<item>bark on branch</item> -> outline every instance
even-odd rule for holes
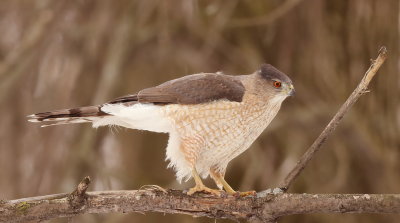
[[[63,217],[70,217],[86,213],[100,213],[157,212],[175,214],[185,214],[193,216],[203,216],[213,218],[241,219],[268,222],[273,222],[279,217],[296,214],[315,213],[395,213],[400,214],[400,194],[388,194],[384,195],[368,194],[289,194],[283,193],[275,195],[261,192],[256,196],[240,197],[231,196],[217,197],[205,194],[187,195],[183,191],[173,190],[164,191],[156,189],[148,189],[144,190],[118,191],[110,191],[88,192],[85,199],[80,201],[80,205],[70,203],[70,194],[60,194],[6,201],[0,202],[0,222],[15,222],[40,221]]]

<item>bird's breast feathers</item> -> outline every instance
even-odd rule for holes
[[[159,132],[182,131],[182,135],[186,130],[187,133],[211,126],[214,128],[219,128],[216,125],[220,124],[222,129],[227,125],[234,127],[237,125],[255,125],[251,121],[262,122],[258,124],[264,125],[272,120],[277,113],[284,98],[275,98],[268,101],[267,103],[256,99],[250,95],[245,95],[243,102],[234,102],[223,99],[205,103],[192,105],[181,105],[177,104],[163,105],[147,104],[137,103],[132,105],[116,104],[107,104],[101,107],[101,111],[111,115],[107,118],[99,119],[99,121],[93,123],[94,127],[113,124],[118,125],[124,124],[123,126],[131,128]]]

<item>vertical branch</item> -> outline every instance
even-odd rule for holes
[[[78,185],[77,187],[72,193],[68,195],[68,201],[71,206],[77,208],[83,205],[84,205],[84,203],[87,198],[86,191],[88,188],[91,181],[89,176],[86,176]]]
[[[298,176],[319,149],[335,129],[343,118],[345,114],[349,111],[353,104],[358,100],[360,96],[367,92],[368,85],[386,59],[387,57],[387,52],[386,47],[383,46],[379,51],[379,54],[376,60],[372,61],[372,63],[368,70],[359,84],[339,110],[332,119],[323,131],[310,147],[304,154],[293,169],[289,173],[284,180],[279,186],[282,190],[287,191],[293,182]]]

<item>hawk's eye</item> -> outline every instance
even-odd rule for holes
[[[275,82],[274,80],[273,85],[275,88],[280,88],[282,84],[280,83],[282,82],[276,81]]]

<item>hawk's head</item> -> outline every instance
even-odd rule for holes
[[[263,64],[258,72],[261,77],[262,80],[264,81],[263,86],[270,93],[274,94],[274,96],[281,96],[285,97],[294,95],[295,91],[293,84],[291,80],[288,76],[271,65],[269,64]]]

